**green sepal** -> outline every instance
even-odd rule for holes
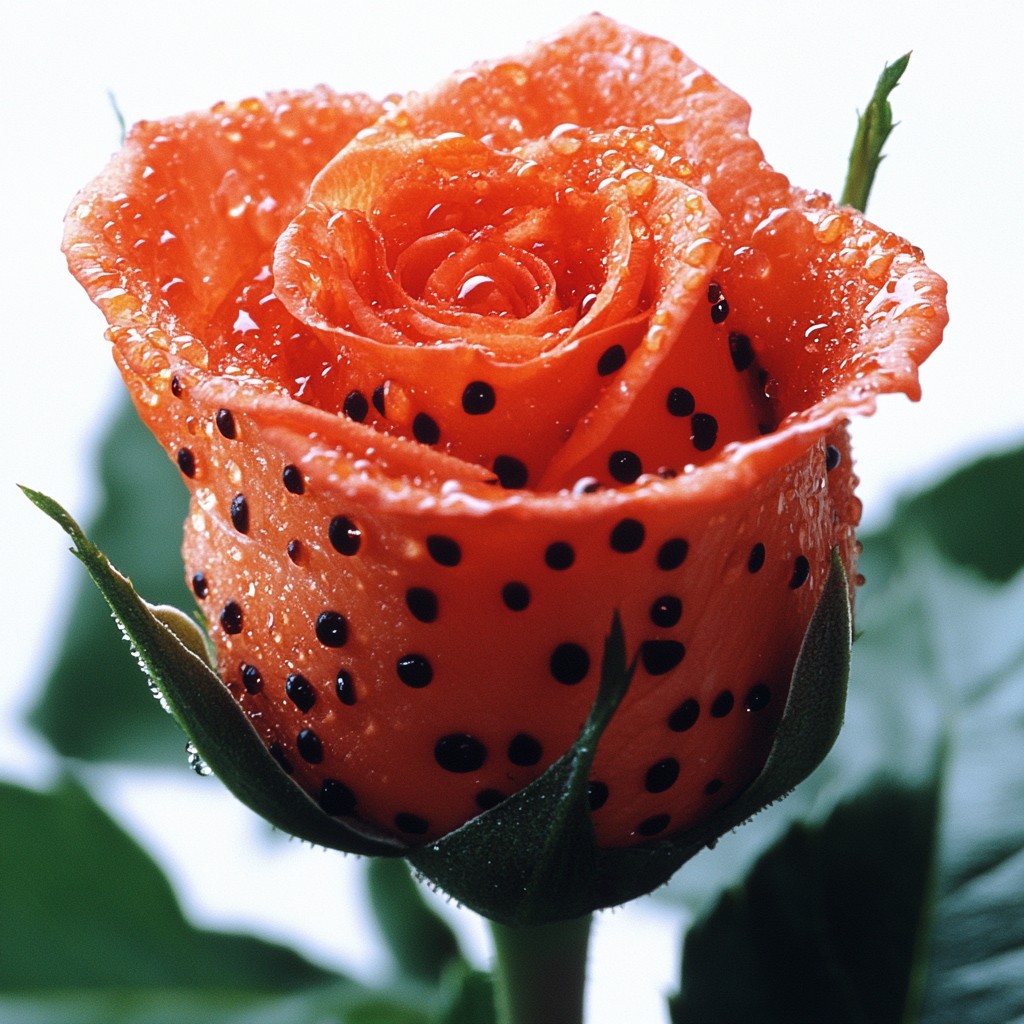
[[[320,846],[357,854],[387,856],[401,856],[405,848],[359,833],[322,811],[281,769],[228,691],[211,668],[201,630],[183,613],[167,606],[151,607],[137,594],[128,579],[121,575],[60,505],[40,492],[22,488],[29,499],[64,529],[74,542],[73,553],[84,565],[111,608],[115,618],[156,693],[188,737],[197,754],[240,801],[282,831]]]

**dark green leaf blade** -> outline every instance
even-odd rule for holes
[[[892,110],[888,98],[907,68],[911,54],[909,52],[884,68],[868,106],[860,118],[849,160],[847,176],[840,202],[864,212],[876,173],[882,159],[882,149],[893,127]]]

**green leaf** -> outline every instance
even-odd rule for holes
[[[856,135],[850,155],[847,176],[841,199],[842,204],[854,207],[863,212],[866,208],[869,195],[876,173],[882,159],[882,149],[893,127],[892,112],[888,97],[898,83],[908,64],[911,54],[907,53],[885,68],[879,78],[869,105],[859,119]]]
[[[39,702],[29,716],[32,724],[60,754],[79,759],[181,764],[182,756],[181,734],[165,716],[153,714],[152,700],[138,682],[138,667],[125,644],[110,626],[109,609],[89,581],[82,578],[60,620],[74,626],[54,636],[53,667]],[[90,527],[90,534],[115,563],[132,567],[136,585],[154,601],[190,609],[193,599],[185,584],[180,545],[189,500],[179,474],[125,398],[103,441],[99,459],[103,502]]]
[[[71,536],[76,554],[107,601],[149,680],[190,740],[200,758],[221,780],[235,797],[282,831],[322,846],[348,852],[386,856],[401,855],[401,847],[363,835],[320,809],[281,769],[250,724],[247,717],[202,656],[206,652],[196,626],[181,613],[166,606],[155,610],[140,598],[128,580],[117,572],[61,506],[42,494],[23,488],[27,496]]]

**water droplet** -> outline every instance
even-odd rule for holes
[[[188,766],[198,775],[203,776],[208,776],[212,774],[212,770],[199,753],[192,742],[188,741],[185,747],[188,762]]]

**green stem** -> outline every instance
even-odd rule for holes
[[[591,915],[571,920],[541,925],[507,926],[491,922],[496,952],[495,975],[498,1024],[582,1024],[584,996]]]

